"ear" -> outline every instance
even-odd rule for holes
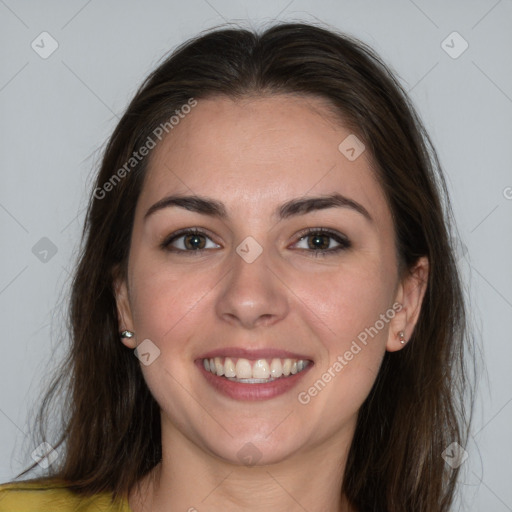
[[[126,278],[122,276],[117,268],[114,272],[113,286],[117,308],[119,327],[120,331],[127,330],[133,331],[133,318],[129,298],[129,292]],[[135,336],[131,338],[121,338],[122,343],[127,347],[132,349],[136,348]]]
[[[395,299],[395,302],[402,306],[391,321],[386,346],[386,350],[390,352],[397,351],[405,347],[407,342],[411,337],[420,314],[423,299],[427,288],[429,271],[429,262],[427,257],[420,257],[412,269],[408,270],[399,285]],[[406,344],[400,343],[399,331],[403,331]]]

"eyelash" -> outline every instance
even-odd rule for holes
[[[311,250],[313,249],[302,249],[312,253],[315,257],[333,255],[352,247],[350,240],[346,237],[335,231],[325,228],[319,227],[321,228],[308,228],[299,233],[299,235],[297,243],[310,236],[315,235],[320,235],[327,236],[335,240],[339,245],[333,248],[329,249]]]
[[[310,249],[299,249],[306,251],[311,252],[315,257],[333,255],[352,247],[350,240],[343,235],[329,229],[320,227],[321,228],[308,228],[302,231],[298,235],[298,239],[295,244],[310,236],[315,235],[327,236],[335,240],[339,245],[333,248],[316,250]],[[161,249],[171,252],[192,255],[199,255],[210,249],[203,249],[187,250],[172,248],[171,244],[180,238],[189,235],[194,235],[205,236],[211,240],[211,237],[205,232],[196,228],[185,228],[172,234],[163,241],[160,245]]]

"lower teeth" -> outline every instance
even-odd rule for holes
[[[262,379],[246,378],[241,378],[241,379],[229,377],[224,377],[233,382],[246,383],[252,384],[259,383],[267,383],[276,380],[275,378]]]

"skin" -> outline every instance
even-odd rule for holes
[[[161,354],[148,366],[140,365],[147,383],[161,410],[163,460],[128,497],[132,511],[196,510],[200,511],[271,510],[352,511],[339,491],[359,409],[373,385],[385,352],[403,349],[397,333],[403,330],[408,341],[416,323],[426,287],[428,262],[424,257],[406,277],[399,276],[392,217],[382,190],[374,176],[368,151],[350,162],[337,147],[351,132],[333,119],[320,99],[283,95],[232,100],[225,98],[203,99],[153,151],[146,180],[136,208],[127,275],[115,281],[121,328],[135,331],[136,337],[121,341],[131,349],[147,338],[159,348]],[[221,395],[208,384],[193,361],[212,349],[230,346],[249,348],[275,347],[308,355],[315,363],[294,389],[270,400],[240,401]],[[373,325],[396,302],[403,306],[349,363],[306,405],[299,402],[297,394],[310,388],[365,329]],[[328,208],[278,221],[273,210],[290,199],[327,195],[336,191],[358,202],[371,214],[372,222],[351,208]],[[223,220],[174,206],[157,211],[144,220],[145,213],[154,203],[171,194],[201,195],[223,202],[229,217]],[[307,227],[325,227],[345,235],[353,245],[346,250],[316,257],[312,248],[298,234]],[[193,227],[208,230],[207,248],[202,254],[171,252],[160,247],[161,242],[178,229]],[[249,235],[264,249],[254,262],[248,263],[234,250]],[[244,465],[237,454],[249,442],[255,445],[261,457],[255,466]],[[183,249],[183,237],[173,244]],[[337,240],[325,238],[333,248]]]

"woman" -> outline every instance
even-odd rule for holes
[[[41,411],[40,422],[62,383],[70,392],[62,434],[52,448],[64,454],[50,466],[47,477],[2,486],[0,510],[122,510],[135,512],[169,510],[268,510],[429,512],[450,510],[460,465],[445,462],[444,450],[464,447],[471,413],[464,403],[467,389],[465,308],[450,235],[452,216],[441,170],[427,134],[396,78],[370,49],[352,38],[306,24],[280,24],[260,34],[230,29],[212,31],[183,45],[146,79],[109,140],[88,209],[82,253],[73,284],[70,313],[72,342],[66,366],[48,394]]]

